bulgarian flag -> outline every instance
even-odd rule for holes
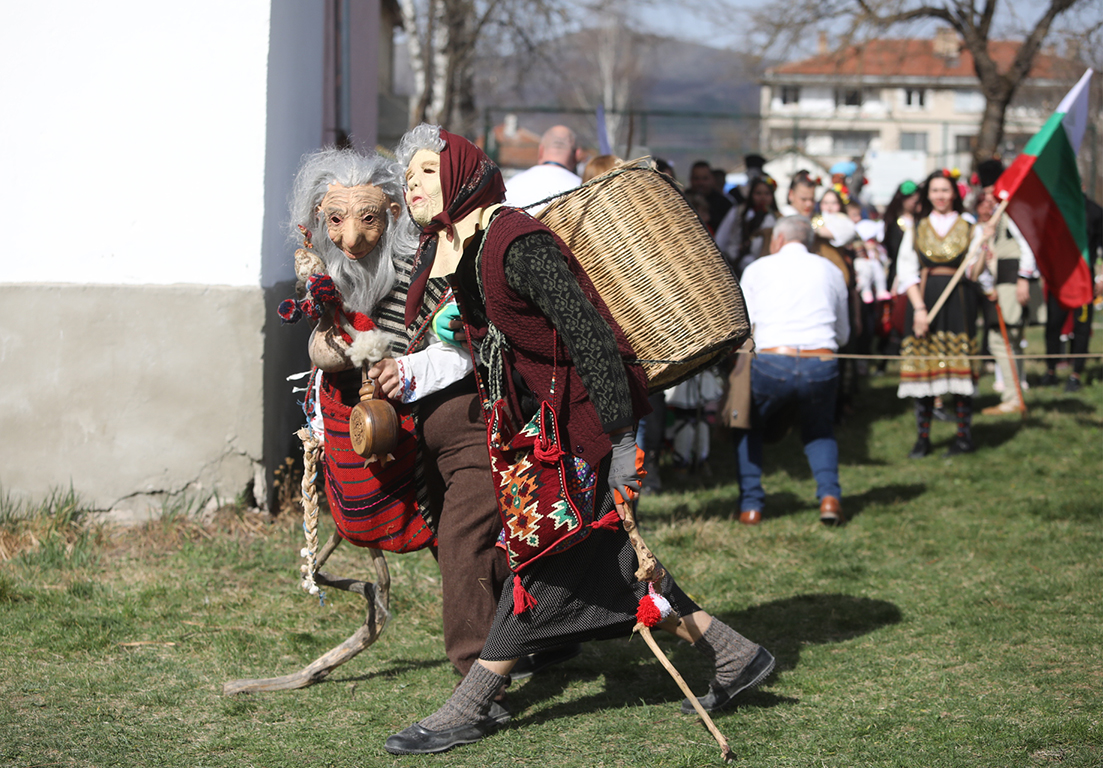
[[[1038,267],[1050,292],[1056,295],[1063,306],[1075,309],[1093,300],[1093,277],[1089,269],[1085,205],[1076,161],[1076,157],[1087,126],[1089,99],[1088,84],[1093,70],[1088,69],[1073,89],[1064,97],[1057,110],[996,182],[995,193],[1000,200],[1008,200],[1007,211],[1034,252]]]

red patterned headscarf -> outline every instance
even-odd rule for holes
[[[422,230],[419,246],[412,268],[405,313],[405,323],[410,326],[418,315],[435,255],[439,232],[453,229],[455,223],[474,211],[505,201],[505,185],[499,168],[482,150],[463,137],[440,129],[440,137],[446,144],[440,155],[440,173],[444,210],[430,221]]]

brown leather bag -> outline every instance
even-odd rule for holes
[[[753,339],[746,339],[735,358],[735,363],[727,379],[727,389],[720,415],[721,423],[730,428],[737,429],[751,429],[752,398],[751,379],[751,362],[754,346]]]

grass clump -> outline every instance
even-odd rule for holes
[[[89,521],[90,511],[84,504],[77,493],[71,487],[65,490],[54,489],[39,504],[15,499],[8,493],[0,493],[0,561],[17,560],[23,567],[39,572],[88,566],[96,556],[94,545],[100,540],[102,528]]]

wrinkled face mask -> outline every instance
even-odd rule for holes
[[[422,227],[427,226],[434,217],[444,211],[443,195],[440,176],[440,155],[424,148],[415,153],[411,159],[406,174],[406,198],[407,206],[414,221]]]
[[[318,209],[320,217],[325,221],[330,239],[349,259],[358,260],[372,252],[378,244],[387,226],[388,215],[397,216],[400,210],[398,204],[393,202],[377,187],[370,185],[351,187],[333,184],[329,188]]]

